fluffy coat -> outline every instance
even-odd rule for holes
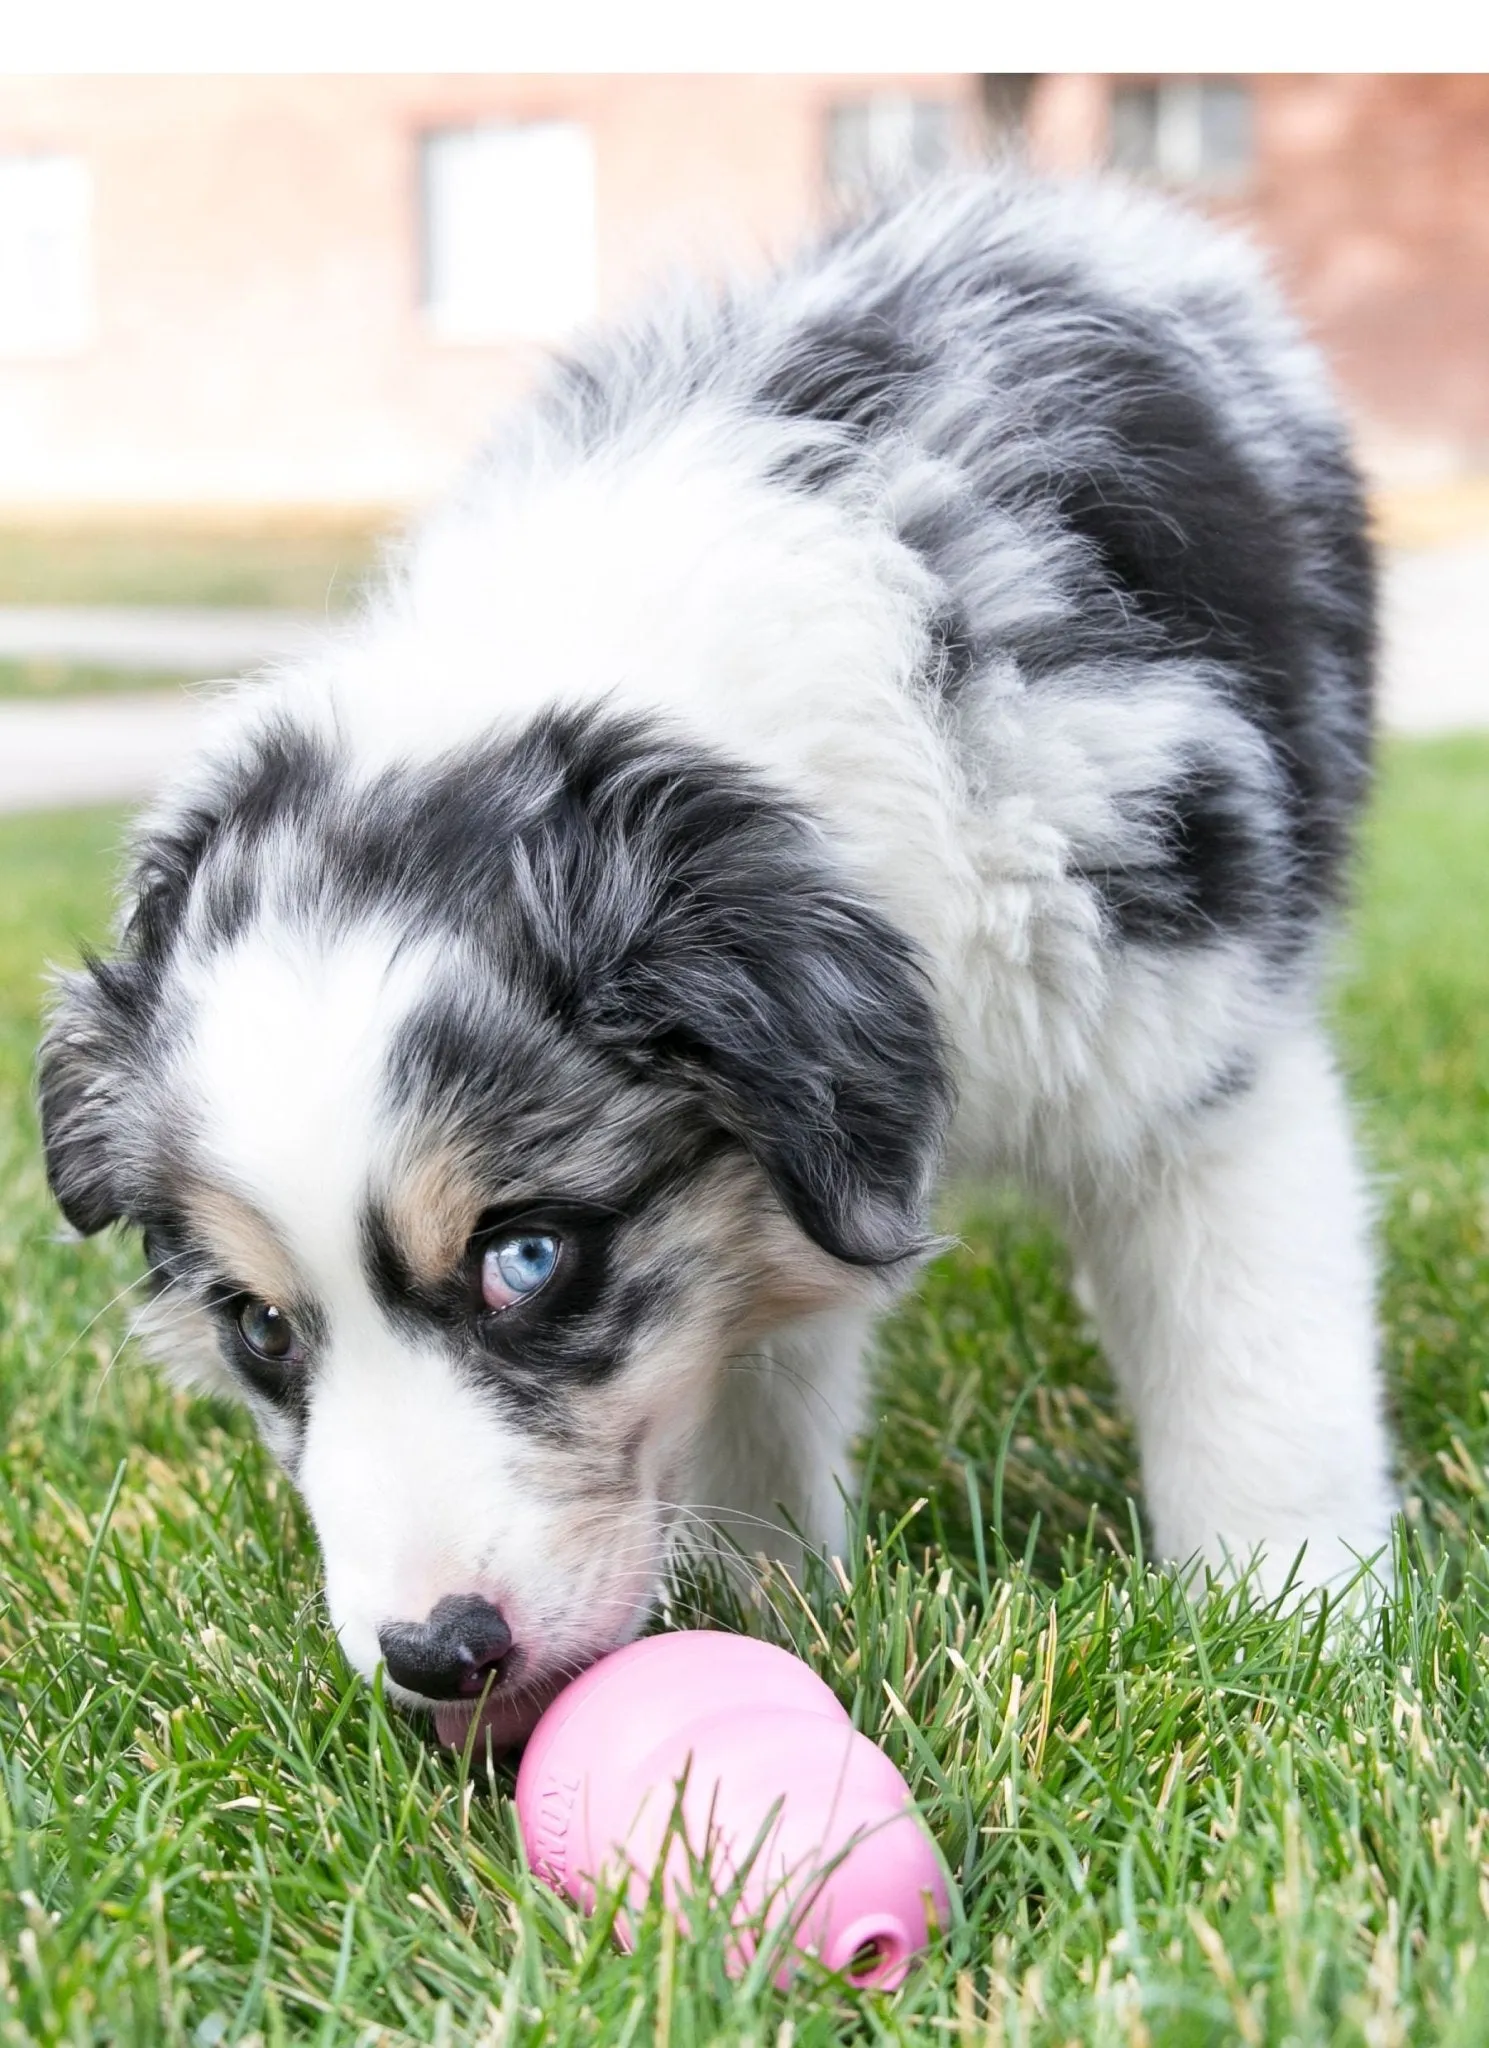
[[[1048,186],[1011,173],[942,186],[828,241],[762,285],[687,299],[582,342],[510,421],[345,627],[222,703],[200,761],[141,824],[116,957],[68,983],[43,1050],[42,1099],[52,1186],[79,1229],[139,1223],[158,1290],[157,1348],[182,1370],[242,1394],[304,1493],[324,1547],[331,1614],[356,1665],[445,1602],[479,1595],[505,1617],[496,1724],[520,1729],[560,1677],[640,1626],[677,1530],[716,1517],[753,1544],[784,1515],[809,1541],[836,1547],[874,1320],[934,1244],[930,1204],[948,1176],[1015,1177],[1064,1219],[1113,1370],[1136,1418],[1155,1550],[1175,1562],[1257,1563],[1262,1587],[1340,1581],[1386,1543],[1394,1502],[1374,1337],[1368,1204],[1317,1002],[1370,758],[1374,590],[1359,487],[1321,369],[1244,247],[1156,201],[1101,184]],[[531,1294],[493,1311],[490,1274],[518,1246],[554,1270]],[[260,1356],[266,1303],[288,1352]]]

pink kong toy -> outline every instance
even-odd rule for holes
[[[666,1843],[663,1895],[670,1907],[695,1882],[688,1851],[720,1889],[749,1864],[734,1917],[743,1931],[728,1968],[737,1975],[754,1953],[746,1922],[775,1928],[788,1919],[791,1942],[856,1984],[890,1988],[902,1981],[912,1957],[948,1919],[947,1891],[934,1850],[912,1809],[906,1784],[888,1758],[854,1728],[834,1695],[798,1658],[758,1640],[711,1631],[683,1631],[647,1638],[603,1658],[552,1701],[529,1740],[516,1781],[517,1810],[530,1861],[537,1875],[588,1911],[601,1884],[627,1877],[630,1904],[639,1908]],[[686,1844],[668,1828],[679,1811]],[[617,1932],[630,1939],[622,1910]]]

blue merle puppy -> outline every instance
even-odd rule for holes
[[[1113,1370],[1136,1419],[1155,1550],[1177,1564],[1256,1565],[1262,1587],[1339,1582],[1387,1540],[1394,1501],[1373,1323],[1369,1203],[1319,1013],[1319,980],[1370,763],[1373,587],[1359,485],[1322,371],[1245,248],[1152,198],[1006,173],[934,187],[734,294],[673,299],[559,360],[347,625],[219,702],[199,759],[140,825],[116,956],[66,981],[42,1051],[41,1090],[51,1185],[76,1228],[142,1227],[163,1362],[244,1400],[305,1498],[323,1547],[330,1614],[350,1660],[455,1733],[480,1693],[493,1737],[517,1738],[565,1677],[642,1626],[679,1531],[716,1517],[752,1545],[782,1519],[828,1550],[843,1543],[843,1492],[876,1322],[932,1247],[931,1199],[948,1175],[1014,1177],[1063,1218]]]

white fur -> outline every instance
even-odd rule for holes
[[[1255,1560],[1258,1590],[1274,1595],[1296,1564],[1300,1584],[1341,1584],[1371,1561],[1388,1580],[1393,1487],[1375,1354],[1368,1209],[1337,1075],[1315,1025],[1282,1028],[1258,1050],[1260,1074],[1245,1095],[1210,1112],[1192,1127],[1167,1130],[1122,1175],[1093,1175],[1071,1200],[1071,1227],[1109,1359],[1137,1420],[1155,1547],[1161,1557],[1245,1568]]]

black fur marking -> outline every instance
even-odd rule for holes
[[[142,1226],[148,1285],[158,1298],[173,1290],[207,1313],[216,1331],[219,1351],[228,1369],[250,1389],[271,1404],[302,1434],[308,1416],[315,1357],[327,1341],[327,1323],[317,1304],[304,1301],[276,1303],[290,1319],[303,1346],[303,1359],[278,1364],[255,1353],[243,1340],[237,1326],[237,1313],[251,1298],[240,1277],[221,1273],[211,1249],[197,1240],[164,1191],[146,1213],[132,1216]]]
[[[784,278],[675,325],[637,325],[588,346],[583,374],[607,395],[608,432],[644,432],[699,396],[801,424],[801,437],[775,454],[772,473],[798,488],[863,498],[911,451],[938,461],[945,490],[935,507],[911,511],[900,533],[942,583],[946,600],[926,657],[951,702],[975,704],[979,671],[1012,657],[1029,688],[1079,669],[1139,696],[1152,662],[1206,663],[1213,690],[1266,740],[1278,774],[1275,789],[1249,818],[1258,843],[1242,864],[1281,875],[1265,918],[1255,919],[1252,890],[1198,887],[1190,871],[1205,819],[1175,836],[1174,898],[1206,906],[1175,917],[1135,913],[1147,943],[1187,945],[1203,921],[1242,907],[1248,936],[1285,968],[1338,899],[1371,759],[1375,587],[1362,492],[1339,426],[1293,393],[1278,354],[1291,341],[1252,305],[1249,285],[1200,267],[1192,286],[1167,277],[1148,295],[1137,264],[1117,283],[1083,237],[1014,175],[981,185],[974,204],[924,204],[911,232],[893,210],[837,232]],[[998,569],[1005,538],[1056,577],[1061,602],[1018,607]],[[1112,905],[1114,936],[1132,919],[1125,899]],[[1228,821],[1232,843],[1249,828],[1239,806]],[[1273,858],[1276,839],[1288,842],[1283,872]],[[564,437],[556,409],[536,409]]]
[[[1282,502],[1232,439],[1195,373],[1164,336],[1144,333],[1132,319],[1121,328],[1105,308],[1090,320],[1077,382],[1105,394],[1105,458],[1051,479],[1063,520],[1093,549],[1100,575],[1138,618],[1157,629],[1159,651],[1201,656],[1228,671],[1230,700],[1267,736],[1284,777],[1296,855],[1297,908],[1332,889],[1346,848],[1345,829],[1364,784],[1369,749],[1370,570],[1357,499],[1354,530],[1333,535],[1333,587],[1325,616],[1305,570],[1296,509]],[[1354,703],[1346,705],[1351,742],[1335,761],[1308,677],[1332,654],[1357,681]]]
[[[148,1086],[161,1067],[171,1021],[163,1001],[166,972],[189,909],[202,946],[225,943],[244,929],[257,909],[262,879],[254,858],[273,826],[324,805],[336,785],[333,765],[319,741],[287,728],[271,728],[244,757],[219,773],[211,800],[195,803],[166,830],[151,833],[138,848],[128,887],[131,909],[119,955],[110,961],[88,956],[82,973],[71,976],[40,1050],[38,1090],[48,1182],[69,1221],[86,1236],[124,1218],[137,1219],[157,1202],[179,1152],[173,1131],[146,1134]]]
[[[929,627],[930,654],[927,665],[927,675],[933,689],[949,702],[961,693],[976,668],[978,657],[965,617],[951,605],[933,617]]]
[[[948,1093],[936,1022],[909,942],[839,882],[811,827],[743,771],[656,735],[642,722],[571,714],[540,719],[513,743],[493,744],[430,770],[392,772],[364,792],[340,791],[306,827],[301,878],[308,915],[339,918],[397,909],[414,931],[450,930],[492,959],[495,1009],[469,992],[437,1001],[408,1028],[394,1055],[394,1096],[413,1090],[439,1114],[490,1120],[490,1142],[521,1151],[525,1123],[542,1150],[563,1130],[590,1126],[627,1080],[661,1087],[673,1101],[671,1146],[685,1154],[722,1129],[753,1152],[800,1226],[839,1259],[892,1264],[925,1244],[924,1201]]]
[[[767,370],[758,389],[763,407],[793,417],[867,433],[883,430],[902,412],[906,394],[924,377],[928,366],[925,354],[910,338],[889,304],[833,321],[824,320],[793,334],[789,348]]]
[[[546,782],[548,795],[520,842],[522,958],[541,960],[548,1001],[596,1050],[686,1089],[753,1153],[802,1227],[835,1256],[858,1263],[894,1262],[921,1248],[930,1153],[943,1120],[947,1091],[936,1023],[908,942],[838,882],[808,827],[749,777],[681,747],[660,743],[639,723],[576,718],[547,720],[512,751],[520,779]]]
[[[609,1378],[623,1365],[638,1340],[676,1297],[667,1275],[617,1273],[614,1240],[625,1219],[619,1210],[607,1213],[590,1204],[534,1203],[479,1225],[456,1268],[436,1284],[421,1283],[408,1269],[381,1206],[370,1204],[363,1221],[364,1261],[375,1296],[392,1326],[415,1340],[435,1335],[464,1372],[528,1425],[551,1435],[568,1436],[571,1424],[565,1401],[574,1388]],[[550,1230],[562,1240],[559,1264],[552,1278],[527,1301],[497,1313],[485,1308],[479,1287],[483,1249],[496,1237],[517,1228]]]
[[[1241,1099],[1251,1091],[1257,1080],[1257,1064],[1251,1057],[1240,1057],[1223,1069],[1195,1099],[1192,1108],[1197,1113],[1223,1107]]]
[[[1257,830],[1256,806],[1237,791],[1233,778],[1220,763],[1197,762],[1181,781],[1144,797],[1142,811],[1151,822],[1152,859],[1144,865],[1082,867],[1124,939],[1151,946],[1181,946],[1201,943],[1226,933],[1265,931],[1288,881],[1285,850]]]
[[[363,1264],[373,1296],[385,1314],[398,1327],[419,1329],[426,1316],[443,1321],[454,1305],[440,1294],[426,1291],[404,1257],[381,1203],[369,1202],[363,1214],[360,1233]]]
[[[919,301],[897,292],[878,301],[873,323],[860,305],[846,307],[839,354],[847,361],[866,326],[894,373],[866,381],[855,423],[870,432],[915,434],[917,408],[938,403],[955,380],[987,383],[988,417],[1007,427],[979,442],[957,414],[952,443],[967,487],[937,514],[915,519],[902,535],[946,581],[955,655],[948,694],[960,695],[980,658],[1011,651],[1032,683],[1073,666],[1181,656],[1213,663],[1228,700],[1266,736],[1279,769],[1293,856],[1260,921],[1248,887],[1194,888],[1194,842],[1207,831],[1204,816],[1172,840],[1178,866],[1171,894],[1195,906],[1189,915],[1148,917],[1113,899],[1116,927],[1150,943],[1190,943],[1202,921],[1227,930],[1226,903],[1247,909],[1246,926],[1285,960],[1339,889],[1349,830],[1370,770],[1374,583],[1360,485],[1338,439],[1312,422],[1295,429],[1298,481],[1281,490],[1229,427],[1204,369],[1164,316],[1095,289],[1092,280],[1055,254],[1000,251],[981,273],[938,271],[933,257]],[[979,535],[989,516],[1034,506],[1050,506],[1087,552],[1064,614],[999,646],[978,634],[974,603],[958,596],[984,561]],[[942,293],[978,331],[981,355],[933,354],[921,338],[934,330]],[[1267,848],[1243,849],[1248,819],[1238,806],[1230,819],[1226,845],[1248,871],[1275,864]],[[820,315],[804,345],[804,389],[818,360],[835,361],[832,335]],[[1223,331],[1228,313],[1219,306],[1195,314]],[[1257,380],[1237,339],[1231,368]],[[1261,405],[1276,401],[1260,378]]]
[[[219,775],[214,801],[193,807],[170,830],[152,835],[141,848],[130,883],[136,905],[125,936],[132,958],[153,976],[169,954],[189,903],[208,944],[232,938],[250,922],[259,901],[253,857],[276,827],[306,818],[323,805],[337,771],[330,753],[317,738],[282,722],[269,727],[242,757]]]
[[[667,1091],[676,1153],[692,1157],[722,1130],[752,1151],[803,1228],[835,1256],[854,1263],[895,1263],[926,1243],[923,1205],[949,1096],[936,1023],[910,943],[841,883],[813,828],[745,771],[655,734],[643,721],[575,714],[538,720],[518,738],[353,787],[319,749],[266,748],[221,803],[215,834],[194,852],[190,890],[151,928],[148,978],[153,992],[166,933],[200,905],[210,943],[231,939],[257,899],[254,848],[269,827],[294,817],[293,867],[278,862],[273,885],[294,914],[336,929],[361,916],[395,915],[413,935],[447,931],[492,961],[491,1001],[446,996],[415,1021],[394,1055],[394,1093],[417,1085],[432,1108],[481,1115],[480,1096],[500,1074],[500,1110],[489,1139],[520,1150],[525,1119],[538,1157],[561,1127],[588,1127],[627,1081]],[[127,953],[116,975],[139,971]]]
[[[96,1098],[96,1085],[103,1063],[115,1057],[114,1048],[83,1042],[77,1026],[85,998],[79,993],[70,999],[72,1015],[66,1034],[55,1028],[46,1043],[38,1070],[38,1095],[48,1184],[69,1225],[83,1236],[93,1235],[123,1217],[127,1198],[115,1167],[111,1114]]]
[[[115,961],[88,960],[82,973],[68,977],[61,1005],[40,1048],[37,1084],[46,1168],[50,1187],[70,1225],[88,1236],[127,1216],[138,1214],[154,1178],[154,1161],[146,1162],[128,1142],[132,1110],[130,1072],[145,1067],[155,1022],[156,981],[152,971],[125,954]]]

